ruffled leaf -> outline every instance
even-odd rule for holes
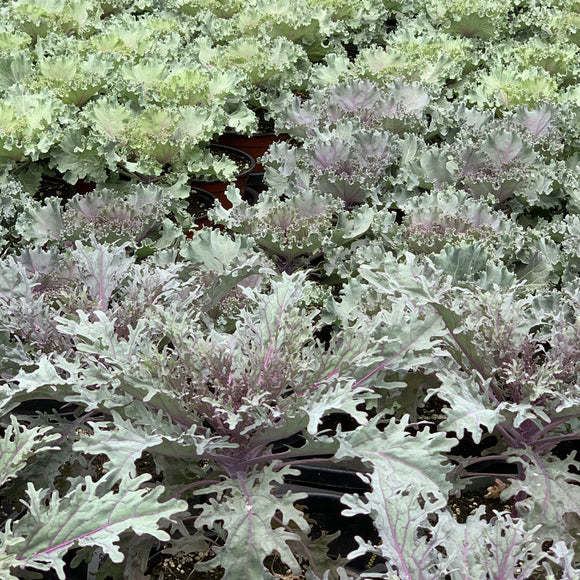
[[[56,448],[50,444],[59,438],[59,434],[49,434],[52,428],[48,426],[28,428],[24,425],[19,423],[15,416],[11,416],[10,425],[6,428],[0,441],[0,487],[4,486],[7,482],[14,478],[26,465],[28,459],[38,454]]]
[[[116,544],[120,539],[120,534],[129,530],[136,535],[148,534],[162,541],[167,541],[170,536],[163,528],[162,521],[173,520],[176,514],[187,509],[187,503],[179,500],[158,501],[164,490],[160,485],[153,489],[141,487],[151,476],[145,475],[132,479],[124,477],[116,491],[111,489],[116,480],[106,476],[95,483],[88,477],[61,498],[56,491],[50,495],[44,490],[37,490],[31,482],[28,487],[27,513],[13,524],[12,532],[26,539],[25,545],[16,544],[10,551],[20,566],[45,570],[54,569],[61,580],[65,580],[63,556],[75,547],[92,546],[99,547],[114,562],[122,562],[123,556]]]
[[[207,504],[202,505],[202,513],[196,518],[195,525],[199,529],[205,526],[212,529],[219,521],[227,535],[224,545],[214,548],[215,556],[208,561],[196,566],[198,571],[210,570],[222,565],[225,570],[224,580],[237,580],[241,568],[248,577],[275,578],[264,565],[264,559],[276,551],[282,561],[296,574],[300,573],[301,567],[289,544],[300,540],[300,536],[291,528],[295,526],[304,533],[310,530],[303,513],[294,506],[295,502],[306,497],[306,494],[288,492],[279,498],[275,494],[276,486],[281,485],[285,475],[298,474],[296,470],[289,467],[278,469],[273,466],[267,466],[259,470],[253,470],[245,474],[240,473],[234,478],[214,486],[217,496]]]

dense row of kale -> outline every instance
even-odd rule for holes
[[[76,0],[13,0],[0,6],[0,365],[0,494],[3,526],[0,535],[0,579],[22,578],[34,569],[68,579],[74,573],[116,578],[169,575],[170,563],[228,579],[275,578],[289,572],[308,580],[357,577],[422,578],[577,578],[580,499],[576,451],[579,423],[580,217],[578,46],[578,2],[463,0],[364,1]],[[200,230],[191,214],[191,179],[231,179],[237,169],[209,148],[223,133],[258,131],[260,118],[268,118],[281,138],[265,155],[264,191],[250,205],[233,185],[227,191],[231,209],[217,204]],[[489,486],[496,514],[482,505],[468,514],[461,503]]]

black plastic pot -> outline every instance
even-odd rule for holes
[[[518,462],[507,462],[509,455],[502,459],[488,450],[498,443],[495,436],[484,437],[479,443],[475,443],[471,434],[467,432],[462,436],[457,445],[450,450],[449,455],[462,465],[460,477],[470,482],[464,486],[467,491],[486,488],[494,483],[496,477],[503,477],[510,478],[518,476],[519,471]]]
[[[211,226],[211,222],[208,217],[208,212],[214,205],[217,198],[214,194],[202,188],[192,187],[188,201],[188,212],[193,216],[196,230],[206,227]]]
[[[189,185],[193,188],[200,188],[213,194],[227,210],[233,206],[225,194],[227,186],[232,183],[239,189],[242,197],[243,197],[250,174],[254,171],[255,161],[251,155],[239,149],[219,144],[210,144],[210,152],[215,155],[224,155],[239,163],[244,169],[238,173],[232,181],[226,182],[218,180],[202,181],[204,180],[191,180]]]
[[[259,133],[249,136],[241,135],[233,133],[227,133],[221,136],[218,141],[221,144],[239,149],[247,153],[252,156],[256,163],[254,171],[264,173],[264,166],[258,161],[268,150],[273,143],[288,139],[288,135],[283,134],[279,135],[273,132],[266,133]]]
[[[247,185],[255,190],[260,193],[266,190],[267,186],[264,181],[265,172],[254,172],[249,176]]]
[[[343,494],[348,493],[361,495],[371,489],[357,474],[354,470],[326,463],[322,462],[294,466],[300,471],[299,475],[286,477],[286,484],[279,487],[276,493],[282,496],[288,491],[305,492],[307,497],[297,502],[313,522],[311,535],[314,540],[323,532],[331,534],[341,531],[341,535],[329,544],[328,558],[335,559],[346,556],[359,546],[354,537],[359,536],[370,542],[378,543],[379,539],[370,517],[363,514],[347,517],[341,513],[346,507],[341,501]],[[367,554],[351,560],[346,566],[351,573],[358,574],[365,572],[381,573],[385,571],[384,560],[371,554]],[[94,572],[102,563],[97,560],[86,565],[70,576],[71,580],[94,580]],[[148,573],[155,570],[164,557],[162,544],[150,552]],[[208,500],[203,495],[189,502],[191,513],[195,513],[197,503],[201,500]],[[185,524],[192,534],[195,530],[193,520]],[[53,576],[47,576],[45,580],[53,580]]]
[[[279,488],[278,493],[282,494],[287,491],[302,492],[309,494],[306,498],[298,502],[304,508],[310,519],[316,522],[311,533],[314,538],[325,532],[332,534],[340,530],[340,536],[329,544],[328,556],[332,559],[346,556],[359,546],[354,537],[359,536],[368,542],[379,543],[379,537],[369,516],[362,514],[348,517],[341,514],[346,507],[341,501],[343,494],[355,494],[362,495],[370,490],[370,486],[359,477],[357,471],[326,463],[295,465],[300,471],[300,475],[287,477],[285,485]],[[385,571],[384,560],[368,554],[351,560],[346,568],[355,573],[370,572],[381,573]]]
[[[258,201],[259,193],[257,190],[252,187],[248,185],[245,190],[244,199],[249,205],[253,205]]]
[[[53,399],[43,398],[31,399],[20,403],[12,412],[15,413],[27,415],[35,415],[38,413],[50,413],[57,414],[63,417],[73,417],[80,407],[73,403],[64,402]]]

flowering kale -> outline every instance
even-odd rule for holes
[[[580,459],[580,225],[578,47],[578,2],[473,0],[229,0],[11,0],[0,4],[0,578],[8,580],[51,574],[68,579],[84,561],[94,578],[161,578],[155,558],[189,557],[196,572],[212,571],[227,580],[263,578],[433,580],[557,578],[575,580],[580,576]],[[235,163],[212,156],[208,144],[227,130],[251,135],[261,117],[288,135],[265,154],[264,190],[249,204],[233,184],[226,191],[232,207],[213,206],[201,230],[188,212],[192,176],[232,178]],[[325,472],[350,477],[347,489],[322,481]],[[342,530],[335,533],[322,505],[332,502]],[[481,504],[468,515],[458,506],[470,493]],[[90,183],[90,193],[70,193]]]

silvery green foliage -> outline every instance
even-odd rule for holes
[[[270,562],[275,557],[291,573],[313,579],[353,578],[353,558],[371,555],[380,567],[361,572],[361,578],[523,579],[539,576],[569,580],[579,578],[579,462],[574,452],[580,425],[578,155],[577,12],[572,2],[414,1],[203,2],[199,0],[99,2],[52,0],[15,0],[0,6],[0,162],[33,192],[43,171],[60,171],[71,183],[84,176],[107,183],[86,196],[38,200],[5,177],[0,193],[0,410],[1,578],[13,579],[51,570],[66,579],[65,558],[76,564],[104,555],[100,577],[151,577],[149,554],[205,553],[198,570],[224,569],[224,578],[275,577]],[[273,147],[267,156],[269,189],[250,207],[230,187],[231,211],[216,207],[210,216],[223,227],[193,232],[183,211],[187,174],[218,168],[224,175],[232,168],[207,157],[203,144],[225,129],[254,131],[258,104],[279,115],[276,125],[295,140]],[[302,490],[288,483],[311,460],[357,472],[365,491],[342,493],[343,517],[365,517],[373,539],[358,538],[350,553],[333,562],[327,554],[336,534],[316,534]],[[492,490],[511,509],[487,513],[480,507],[462,524],[449,509],[455,495],[495,482]],[[166,179],[175,186],[119,184],[110,176],[120,168],[143,183]],[[471,440],[487,450],[466,453],[455,445]],[[349,58],[341,45],[355,42],[361,50]],[[424,416],[429,405],[439,408],[437,415]]]
[[[440,3],[433,0],[424,0],[422,7],[430,21],[444,30],[462,36],[489,39],[500,37],[505,34],[511,12],[515,3],[510,1],[502,3],[498,3],[491,0],[477,0],[471,3],[461,0],[444,0]]]
[[[322,132],[325,128],[333,129],[348,120],[357,128],[372,130],[388,130],[395,133],[402,133],[411,129],[426,126],[424,115],[430,100],[428,92],[419,84],[413,83],[396,82],[382,87],[368,80],[354,79],[347,82],[335,83],[330,87],[315,91],[310,99],[304,103],[297,98],[290,103],[287,110],[278,115],[277,124],[279,129],[301,139],[314,135],[317,129]]]
[[[414,82],[429,88],[430,93],[437,96],[451,93],[463,78],[465,74],[474,69],[481,59],[476,40],[471,37],[466,38],[441,30],[436,30],[426,17],[405,21],[405,26],[400,26],[387,37],[386,42],[365,48],[359,52],[352,66],[351,76],[361,77],[387,86],[403,78],[407,82]]]
[[[321,169],[319,158],[331,161],[321,171],[330,171],[333,184],[352,174],[356,183],[378,182],[376,188],[384,192],[394,188],[395,199],[404,192],[416,193],[418,189],[439,189],[452,184],[480,196],[494,195],[498,204],[508,204],[510,211],[520,212],[527,207],[562,204],[561,198],[575,203],[578,193],[576,145],[578,121],[574,99],[557,104],[517,102],[498,118],[493,112],[466,106],[464,102],[451,103],[441,100],[434,102],[435,92],[418,84],[398,81],[385,86],[366,80],[353,79],[313,91],[312,98],[305,102],[295,99],[278,119],[278,126],[301,142],[300,154],[287,144],[275,145],[268,156],[273,167],[266,179],[277,187],[282,178],[290,178],[294,188],[313,183],[324,191],[328,186],[328,175],[319,176]],[[359,167],[357,160],[365,139],[369,141],[372,130],[381,132],[382,141],[390,143],[391,160],[381,157],[383,172],[378,180],[367,171],[372,167],[373,157]],[[350,172],[342,167],[337,177],[333,161],[340,161],[347,150],[353,166]],[[377,142],[373,151],[388,153]]]
[[[179,187],[172,189],[159,187],[154,185],[132,185],[125,189],[100,187],[88,193],[75,195],[64,207],[60,199],[54,197],[31,203],[18,217],[16,231],[25,240],[40,245],[70,245],[73,241],[86,236],[93,236],[101,242],[124,243],[131,243],[135,251],[144,246],[153,246],[160,248],[170,244],[171,228],[170,217],[177,218],[180,212]]]
[[[378,353],[365,347],[362,335],[338,336],[328,351],[312,340],[316,311],[306,311],[304,274],[279,279],[268,292],[241,286],[242,307],[233,333],[224,333],[202,321],[204,301],[199,301],[199,287],[186,277],[187,260],[177,269],[168,264],[164,285],[135,320],[121,325],[115,315],[131,287],[126,280],[128,271],[139,267],[124,253],[123,246],[110,248],[94,243],[90,249],[79,242],[69,256],[93,306],[75,312],[63,302],[52,305],[58,335],[71,345],[19,371],[9,383],[15,388],[6,404],[47,393],[85,409],[89,414],[79,418],[66,462],[86,472],[81,458],[102,455],[109,457],[102,467],[108,475],[93,485],[87,478],[87,497],[82,496],[84,484],[73,478],[66,485],[81,495],[65,495],[54,481],[44,482],[55,489],[46,508],[75,524],[68,511],[82,500],[88,506],[94,497],[95,509],[82,536],[66,535],[56,551],[49,526],[56,519],[37,519],[37,528],[29,524],[26,516],[13,522],[6,533],[35,538],[35,549],[19,552],[8,540],[4,549],[7,566],[62,570],[62,556],[70,547],[100,546],[115,564],[119,551],[101,541],[99,520],[106,518],[112,531],[131,528],[135,534],[145,531],[140,522],[147,522],[150,535],[167,541],[167,534],[155,531],[155,519],[183,511],[183,502],[170,501],[167,508],[157,508],[154,499],[162,494],[181,495],[191,489],[211,487],[226,477],[221,504],[226,514],[238,494],[241,505],[269,495],[272,511],[259,538],[254,535],[255,525],[250,523],[246,534],[241,534],[236,517],[230,523],[213,502],[201,503],[200,538],[204,539],[203,522],[211,528],[218,519],[227,535],[225,555],[252,547],[246,556],[250,569],[263,570],[263,558],[276,550],[294,570],[298,570],[297,553],[303,559],[310,553],[307,543],[293,532],[276,531],[281,501],[271,494],[289,468],[277,460],[333,448],[331,441],[318,437],[318,423],[328,412],[346,409],[362,423],[367,417],[356,407],[370,396],[365,379],[369,369],[378,359]],[[108,489],[117,482],[131,490],[140,507],[135,517],[124,514],[124,527],[116,528],[115,516],[104,512]],[[164,486],[155,485],[155,494],[141,487],[145,476],[136,478],[136,462],[145,450],[153,454],[164,479]],[[271,455],[274,442],[305,430],[308,434],[308,448]],[[295,521],[304,534],[309,528],[303,513],[292,506],[300,495],[289,495],[280,516],[283,526]],[[194,245],[195,238],[183,253],[199,262],[204,242]],[[214,259],[206,248],[203,257],[206,267],[218,259],[219,238],[214,238]],[[26,491],[33,502],[45,496],[40,488]],[[124,509],[135,510],[127,496]],[[29,280],[23,269],[21,285]],[[4,306],[11,307],[12,301],[7,295]],[[220,556],[211,565],[222,564]]]
[[[33,203],[31,196],[23,190],[19,184],[13,180],[9,180],[0,186],[0,232],[1,236],[0,243],[0,247],[4,250],[10,247],[11,243],[18,239],[18,233],[16,229],[16,224],[19,216],[30,207]]]
[[[563,491],[559,500],[556,490],[575,479],[569,469],[571,457],[563,462],[550,453],[559,442],[576,438],[573,425],[577,424],[580,409],[574,370],[575,360],[567,344],[571,324],[575,329],[575,316],[569,317],[564,313],[577,310],[576,294],[573,287],[556,297],[549,291],[536,297],[520,293],[513,281],[489,264],[489,258],[478,264],[474,253],[457,250],[437,257],[437,268],[419,268],[418,264],[398,265],[384,263],[379,273],[374,267],[361,270],[361,275],[385,300],[402,292],[412,296],[415,308],[429,303],[445,326],[434,338],[431,361],[424,359],[416,371],[426,374],[435,373],[440,383],[429,392],[446,401],[449,407],[443,410],[446,417],[439,427],[446,431],[460,434],[465,428],[477,443],[487,433],[494,433],[499,442],[487,451],[516,466],[522,482],[535,477],[533,495],[529,484],[522,488],[516,480],[508,494],[514,497],[521,488],[529,500],[518,499],[515,510],[532,525],[542,525],[536,534],[562,538],[576,533],[576,518],[566,516],[568,502],[574,502],[575,490]],[[457,475],[470,479],[470,459],[459,459]],[[439,276],[445,272],[453,277],[453,287]],[[559,514],[547,520],[547,514],[555,510]],[[543,495],[537,492],[548,487],[551,491]],[[544,518],[534,517],[534,510]]]
[[[265,179],[271,187],[288,196],[310,188],[329,194],[343,201],[348,209],[369,201],[379,204],[383,193],[390,190],[396,179],[397,167],[408,154],[407,133],[427,129],[425,110],[429,102],[429,94],[418,85],[397,83],[384,90],[369,81],[357,80],[349,83],[342,83],[324,90],[315,91],[311,99],[305,102],[295,98],[277,120],[278,129],[288,133],[298,141],[294,145],[284,142],[272,145],[265,157],[267,164]]]
[[[241,300],[234,327],[225,331],[207,315],[203,294],[205,281],[252,277],[252,243],[207,230],[187,241],[169,261],[162,252],[139,264],[113,246],[79,244],[67,252],[69,281],[77,275],[86,291],[85,311],[72,308],[78,301],[46,303],[56,316],[52,331],[63,346],[29,363],[6,382],[6,411],[26,398],[48,395],[74,404],[88,415],[77,414],[75,436],[67,437],[53,414],[48,424],[39,415],[28,428],[25,421],[17,432],[29,435],[31,453],[50,447],[55,436],[67,438],[67,453],[55,455],[78,474],[59,482],[56,471],[43,485],[26,490],[17,479],[37,473],[35,464],[19,458],[14,487],[31,509],[52,489],[47,509],[73,522],[76,502],[94,503],[93,523],[105,517],[115,534],[120,529],[105,506],[127,490],[126,509],[139,505],[125,524],[136,534],[144,532],[166,543],[170,537],[156,523],[193,509],[173,500],[180,496],[196,508],[195,530],[180,526],[183,535],[172,542],[174,552],[208,544],[205,528],[213,528],[221,540],[203,569],[222,565],[233,578],[232,553],[255,573],[269,577],[263,559],[276,551],[293,571],[306,565],[321,578],[326,571],[305,535],[310,529],[295,491],[281,497],[276,491],[301,457],[324,453],[332,463],[363,461],[362,477],[372,484],[368,495],[344,495],[345,516],[370,515],[381,541],[375,545],[361,539],[351,558],[371,551],[385,560],[388,573],[402,578],[455,576],[477,569],[491,577],[509,577],[516,565],[529,575],[544,557],[557,569],[574,566],[575,557],[542,552],[537,541],[557,538],[567,550],[575,533],[573,474],[565,474],[575,460],[556,460],[550,451],[577,421],[578,405],[569,386],[577,371],[572,349],[578,300],[573,286],[557,296],[548,291],[532,298],[522,294],[507,266],[495,265],[476,240],[415,257],[402,251],[399,259],[360,248],[361,270],[320,320],[307,299],[309,284],[302,273],[270,276],[268,284],[238,285]],[[503,494],[516,497],[516,515],[500,514],[488,525],[479,512],[465,524],[459,524],[445,511],[449,495],[473,477],[469,458],[452,458],[450,450],[468,432],[478,441],[491,432],[499,438],[495,453],[519,468],[522,475]],[[129,558],[129,546],[104,542],[95,527],[87,527],[82,536],[66,535],[58,540],[39,506],[34,526],[30,515],[15,515],[4,533],[3,556],[7,568],[63,569],[60,556],[73,547],[101,547],[115,570],[120,548]],[[406,412],[428,395],[445,400],[444,417],[436,431],[414,425]],[[3,302],[6,322],[17,295],[26,296],[28,280],[39,280],[42,253],[26,262],[37,265],[34,275],[12,259],[5,268],[18,274]],[[348,412],[360,425],[355,431],[330,435],[318,432],[321,419],[333,411]],[[501,231],[501,220],[476,203],[464,205],[467,224],[488,223],[493,241]],[[139,488],[138,464],[147,451],[163,481],[148,484],[159,496]],[[312,339],[313,332],[332,317],[340,330],[326,347]],[[275,443],[301,432],[305,444],[273,453]],[[134,317],[121,318],[139,288],[144,303]],[[534,352],[549,338],[553,343],[543,362],[534,360]],[[100,477],[85,459],[105,457]],[[35,538],[29,551],[17,548],[22,538]],[[370,422],[361,405],[382,411]],[[538,496],[538,485],[560,491]],[[146,554],[151,540],[143,537],[142,552]],[[43,297],[48,290],[41,285],[36,292]],[[450,205],[458,198],[441,196]]]
[[[565,149],[567,128],[564,124],[567,112],[548,106],[533,108],[522,108],[498,122],[490,118],[469,122],[471,114],[466,110],[466,123],[450,146],[452,163],[458,170],[459,183],[475,195],[493,195],[499,204],[513,199],[514,204],[529,205],[555,205],[559,197],[567,195],[567,178],[566,157],[571,153]],[[515,210],[519,209],[518,205],[514,205]]]
[[[271,186],[285,185],[285,194],[310,189],[314,189],[343,201],[348,208],[365,202],[368,198],[377,199],[389,177],[391,168],[399,158],[398,139],[386,131],[357,131],[350,125],[343,124],[333,130],[319,133],[299,147],[291,146],[284,143],[272,145],[266,158],[268,163],[266,178]]]
[[[438,190],[454,186],[469,193],[469,197],[486,199],[493,197],[498,208],[507,208],[513,214],[526,212],[530,207],[557,208],[578,198],[575,114],[569,106],[548,104],[520,107],[498,119],[492,113],[460,104],[443,103],[431,104],[431,94],[418,84],[397,82],[383,87],[366,80],[353,80],[314,92],[311,100],[304,102],[295,99],[278,121],[279,128],[288,132],[299,141],[299,145],[274,144],[266,156],[268,164],[266,180],[274,188],[286,187],[285,195],[310,187],[334,195],[350,206],[366,202],[401,203],[424,190]]]
[[[272,188],[268,192],[261,195],[256,204],[250,206],[241,199],[235,190],[229,190],[229,198],[234,205],[229,211],[217,206],[210,214],[213,219],[234,231],[250,235],[256,245],[273,258],[278,268],[282,271],[292,272],[299,267],[307,267],[323,258],[327,251],[333,251],[338,247],[348,245],[368,231],[375,213],[367,206],[357,207],[348,213],[342,211],[346,203],[329,194],[322,194],[310,188],[306,188],[285,199]]]
[[[0,485],[5,486],[8,482],[16,477],[19,471],[25,468],[27,463],[28,458],[32,457],[35,453],[57,449],[53,446],[48,445],[58,438],[58,433],[47,434],[52,429],[48,426],[40,427],[36,427],[29,429],[25,425],[20,425],[15,417],[11,417],[10,425],[6,427],[0,445],[0,452],[1,474]]]
[[[25,502],[26,514],[14,522],[9,520],[1,537],[3,570],[7,571],[26,567],[42,570],[55,570],[60,578],[64,580],[65,576],[63,557],[72,546],[97,546],[115,562],[123,561],[123,556],[117,544],[120,534],[129,529],[138,535],[149,534],[161,540],[169,539],[168,533],[159,527],[159,522],[173,518],[175,514],[186,509],[186,502],[178,500],[158,501],[163,491],[162,487],[152,490],[142,486],[149,476],[143,475],[136,478],[126,478],[121,481],[118,490],[112,489],[112,478],[104,476],[97,484],[88,477],[75,483],[70,492],[60,498],[58,492],[48,494],[46,490],[37,490],[31,482],[26,491],[27,498]],[[17,577],[10,574],[6,578]]]

